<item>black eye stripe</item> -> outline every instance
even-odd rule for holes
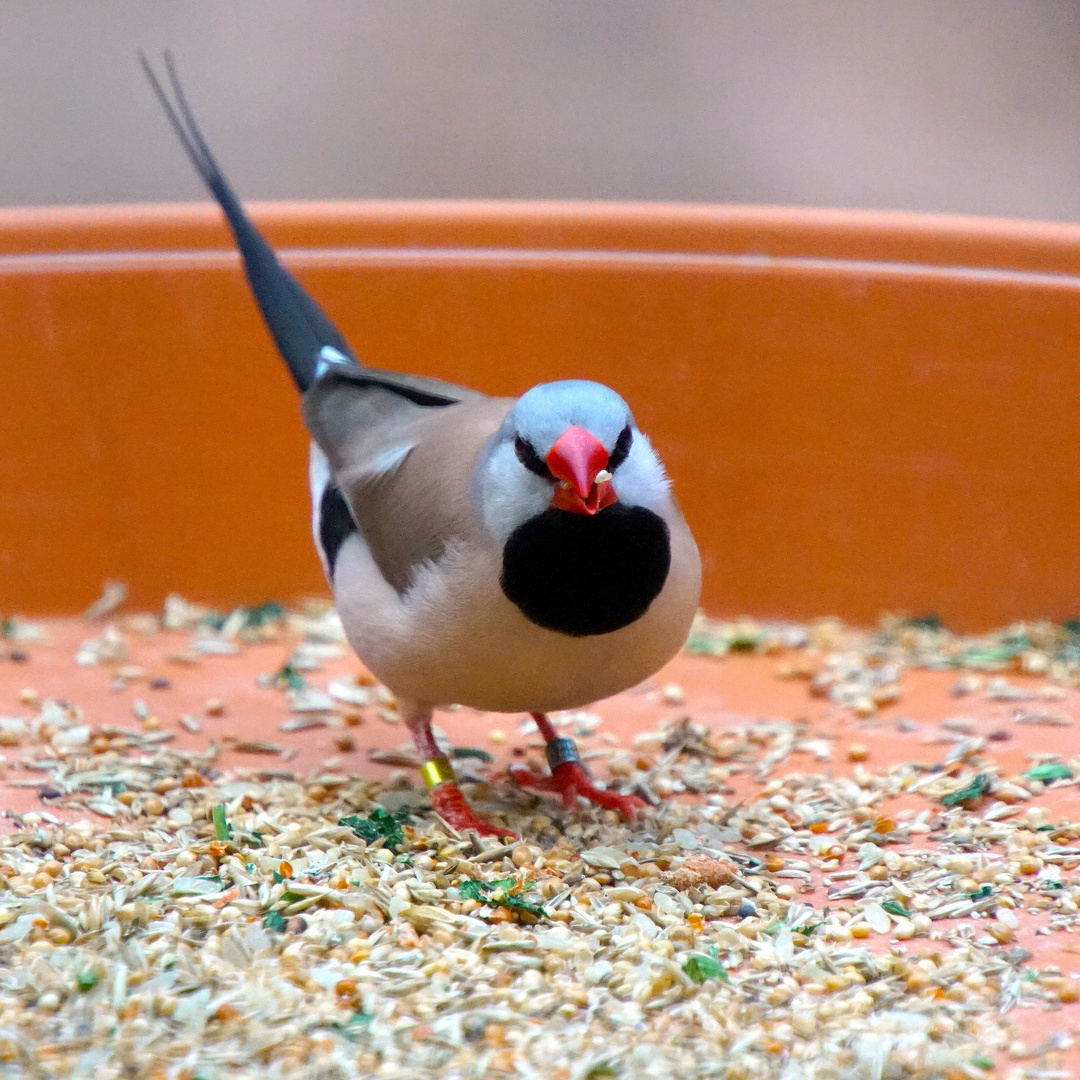
[[[629,453],[632,442],[632,431],[628,424],[620,434],[610,456],[608,467],[609,471],[614,472],[625,460]]]
[[[529,442],[519,435],[515,440],[515,451],[518,459],[526,469],[545,479],[555,480],[546,464],[539,456]]]

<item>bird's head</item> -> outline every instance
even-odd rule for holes
[[[668,500],[668,483],[662,467],[646,438],[641,434],[625,401],[609,387],[589,381],[570,380],[536,385],[515,402],[494,440],[481,471],[482,496],[488,527],[505,536],[524,521],[550,509],[592,518],[619,502],[656,509]]]

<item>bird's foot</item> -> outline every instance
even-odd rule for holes
[[[481,836],[497,836],[518,839],[518,835],[508,828],[493,825],[479,817],[468,804],[455,781],[445,781],[430,789],[429,795],[434,809],[451,827],[462,833],[474,830]]]
[[[580,761],[562,761],[554,767],[549,777],[540,777],[525,768],[510,766],[509,773],[521,786],[539,791],[557,794],[568,809],[574,809],[579,797],[604,808],[618,811],[632,821],[636,812],[646,806],[645,802],[634,795],[621,795],[598,786],[591,779]]]

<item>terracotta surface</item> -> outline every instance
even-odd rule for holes
[[[1023,617],[1068,617],[1080,610],[1080,569],[1071,527],[1080,498],[1080,443],[1075,437],[1080,293],[1080,227],[953,218],[751,208],[536,204],[365,203],[261,206],[255,215],[367,362],[433,374],[497,393],[517,393],[538,380],[574,375],[602,379],[622,391],[668,464],[706,560],[705,606],[712,612],[807,617],[829,612],[867,623],[886,610],[936,610],[956,627],[982,628]],[[23,210],[0,212],[0,402],[0,610],[64,613],[80,609],[110,576],[127,580],[139,605],[157,606],[170,588],[227,603],[293,596],[323,587],[307,534],[304,441],[294,395],[249,296],[216,210],[197,206]]]
[[[167,663],[165,658],[187,644],[187,635],[164,634],[148,639],[131,633],[129,662],[146,668],[146,677],[119,691],[110,690],[113,667],[76,667],[73,657],[79,642],[101,630],[70,619],[49,624],[50,646],[28,646],[28,663],[0,662],[0,714],[32,714],[18,697],[29,686],[43,696],[60,696],[82,707],[87,723],[137,727],[132,705],[141,698],[175,738],[170,745],[204,749],[210,739],[229,735],[272,741],[296,754],[287,763],[278,755],[223,753],[217,766],[226,769],[287,769],[302,777],[324,768],[386,778],[391,770],[368,760],[371,749],[393,749],[409,741],[403,728],[380,721],[374,708],[365,708],[363,725],[347,729],[357,744],[350,754],[336,751],[327,728],[284,734],[279,725],[290,715],[283,693],[256,685],[258,674],[277,670],[289,653],[286,643],[255,646],[234,657],[208,657],[195,667]],[[644,686],[598,704],[593,710],[605,719],[592,737],[578,740],[584,752],[628,745],[638,732],[653,731],[664,717],[687,714],[719,731],[759,718],[808,718],[812,735],[834,738],[833,772],[851,773],[847,750],[856,741],[869,749],[866,767],[873,770],[901,761],[941,762],[950,745],[927,741],[935,721],[961,713],[975,720],[980,734],[1008,725],[1014,734],[1011,741],[990,743],[985,755],[1000,762],[1003,776],[1028,767],[1028,754],[1052,746],[1065,759],[1080,754],[1080,724],[1065,728],[1032,728],[1008,723],[1014,705],[973,696],[960,702],[950,694],[956,673],[905,671],[900,702],[866,722],[809,695],[807,682],[778,679],[776,672],[784,657],[731,657],[722,661],[682,655]],[[459,710],[438,715],[436,722],[457,745],[482,747],[496,755],[498,768],[528,752],[537,737],[520,735],[521,717]],[[1080,977],[1080,941],[1071,933],[1036,934],[1047,922],[1046,914],[1021,912],[1017,943],[1032,953],[1031,968],[1057,964],[1065,975]],[[1032,1048],[1055,1032],[1080,1035],[1079,1001],[1057,1009],[1023,1008],[1009,1014],[1023,1043]],[[1047,807],[1050,820],[1079,819],[1080,788],[1067,786],[1049,790],[1030,804]],[[0,781],[0,804],[20,812],[36,809],[73,817],[38,800],[35,792]],[[909,795],[879,803],[881,813],[901,820],[934,805],[921,796]],[[355,658],[329,662],[308,681],[322,687],[333,676],[361,671]],[[758,794],[761,784],[744,774],[731,777],[733,803]],[[775,772],[814,771],[828,767],[805,755],[796,755]],[[1080,1076],[1080,1044],[1053,1055],[1060,1066]],[[685,705],[664,705],[656,690],[675,682],[685,692]],[[8,781],[40,777],[14,767],[21,751],[5,747]],[[1080,718],[1080,691],[1070,690],[1053,710]],[[178,725],[180,713],[199,715],[204,731],[194,736]],[[819,868],[814,870],[815,890],[801,899],[819,906],[826,901]],[[225,700],[225,715],[216,719],[205,714],[205,703],[211,696]],[[893,720],[901,714],[918,722],[917,730],[901,734]],[[901,944],[916,956],[933,944],[917,937]],[[871,936],[866,943],[880,952],[892,947],[886,936]],[[172,687],[153,691],[146,680],[157,675],[169,678]],[[505,742],[491,738],[494,729],[507,735]],[[1012,1061],[1000,1053],[1003,1074]],[[934,930],[946,929],[953,921],[938,921]],[[593,759],[597,773],[604,775],[602,760]],[[1023,677],[1010,677],[1015,686],[1025,685]],[[1037,1058],[1015,1062],[1034,1066]]]

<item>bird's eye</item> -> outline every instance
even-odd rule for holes
[[[632,433],[631,428],[628,424],[620,434],[612,451],[609,459],[608,470],[613,472],[627,457],[631,447],[632,439]]]
[[[518,459],[525,468],[544,479],[554,479],[546,464],[539,456],[531,444],[519,435],[515,440],[515,451]]]

